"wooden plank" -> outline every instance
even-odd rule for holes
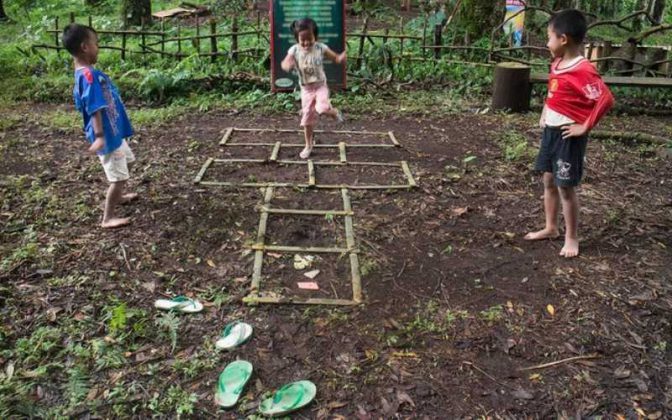
[[[346,151],[345,143],[343,142],[339,142],[338,147],[339,148],[340,160],[341,163],[345,163],[347,162]]]
[[[219,144],[221,146],[222,146],[226,145],[232,134],[234,130],[233,127],[230,127],[226,129],[225,133],[222,138]]]
[[[403,170],[409,182],[409,186],[412,187],[416,187],[417,185],[411,172],[407,162],[402,160],[401,165]]]
[[[272,304],[297,304],[320,305],[347,306],[352,306],[360,304],[352,300],[338,299],[312,298],[286,297],[281,297],[249,296],[242,299],[244,303],[253,304],[263,303]]]
[[[273,162],[277,161],[279,152],[281,147],[281,142],[277,141],[274,146],[270,157],[270,161]]]
[[[661,87],[668,88],[672,87],[672,79],[659,77],[640,77],[608,76],[604,76],[603,80],[607,85],[616,86],[643,87]],[[537,74],[531,74],[530,79],[530,83],[548,83],[548,75],[536,73]]]
[[[208,158],[204,165],[203,165],[195,178],[194,177],[193,183],[196,184],[200,183],[205,173],[209,167],[214,161],[214,159],[212,158]]]

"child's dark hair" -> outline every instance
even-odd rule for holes
[[[576,44],[582,43],[587,33],[587,22],[585,17],[582,12],[574,9],[567,9],[559,12],[552,17],[549,22],[549,25],[553,31],[559,36],[564,35],[571,39]]]
[[[71,23],[65,27],[63,32],[62,39],[63,44],[69,53],[74,56],[81,52],[81,45],[88,40],[90,36],[96,34],[96,31],[92,28],[86,25],[82,25],[75,23]]]
[[[307,18],[300,19],[293,21],[291,25],[290,24],[290,29],[294,35],[295,38],[298,42],[299,33],[306,30],[310,30],[313,34],[314,38],[317,39],[318,37],[318,27],[316,23],[313,19],[306,17]]]

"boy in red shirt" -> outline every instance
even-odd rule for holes
[[[539,231],[529,233],[525,236],[525,240],[536,240],[559,237],[559,233],[557,220],[560,202],[565,222],[565,243],[559,255],[569,258],[577,256],[579,252],[578,227],[579,204],[575,189],[581,181],[588,134],[614,103],[613,96],[592,64],[581,55],[582,42],[587,31],[587,22],[582,13],[576,10],[564,10],[551,17],[548,28],[548,47],[554,57],[551,67],[548,86],[548,94],[540,121],[540,126],[544,129],[541,145],[534,169],[543,173],[545,222],[545,228]]]

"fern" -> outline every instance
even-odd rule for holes
[[[88,382],[89,378],[84,373],[81,368],[73,368],[68,370],[69,379],[65,386],[65,392],[68,397],[71,406],[78,406],[86,398],[89,389]]]
[[[127,307],[125,303],[121,303],[112,309],[112,314],[109,323],[109,329],[111,334],[121,331],[125,330],[127,323]]]
[[[174,351],[177,343],[177,333],[179,329],[180,321],[178,317],[172,312],[168,312],[163,314],[156,318],[155,322],[156,326],[160,329],[162,333],[167,335],[171,342],[171,352]]]

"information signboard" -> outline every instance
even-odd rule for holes
[[[281,64],[290,47],[297,42],[290,30],[291,23],[295,20],[308,17],[316,21],[318,28],[318,41],[325,44],[336,53],[342,53],[345,48],[345,0],[270,0],[271,22],[271,78],[273,91],[293,90],[298,84],[298,76],[293,72],[288,73],[282,70]],[[336,64],[325,58],[324,67],[328,83],[331,88],[346,88],[346,81],[345,64]]]

